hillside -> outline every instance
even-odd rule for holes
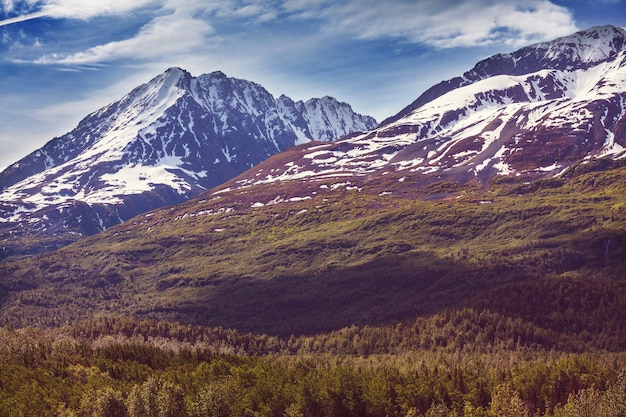
[[[15,325],[54,325],[105,314],[170,320],[281,335],[326,332],[352,325],[382,326],[464,308],[483,309],[522,321],[575,344],[611,349],[623,348],[624,309],[625,193],[623,143],[626,31],[606,25],[481,61],[458,85],[445,88],[419,106],[373,130],[332,142],[307,142],[280,152],[226,183],[184,203],[144,214],[57,252],[1,264],[3,295],[0,322]],[[320,119],[331,99],[294,103],[284,96],[276,101],[259,86],[213,73],[196,79],[180,70],[171,70],[97,115],[132,113],[141,97],[164,96],[156,90],[186,98],[171,109],[186,110],[186,102],[227,108],[226,120],[243,109],[242,127],[259,114],[252,102],[280,102],[279,113],[288,120],[296,120],[287,107],[307,113],[310,121]],[[238,99],[228,108],[226,97],[218,94],[222,89]],[[515,146],[515,152],[499,152],[502,147]],[[114,125],[131,120],[110,117]],[[462,154],[465,162],[447,156]],[[511,157],[525,164],[514,166]],[[24,246],[42,244],[36,239]]]
[[[349,325],[383,325],[462,308],[486,309],[596,347],[622,349],[626,293],[624,274],[626,246],[626,167],[597,171],[589,165],[580,167],[572,178],[542,180],[532,183],[515,182],[512,177],[500,177],[490,189],[443,182],[415,188],[421,176],[386,177],[386,181],[369,184],[349,181],[321,183],[306,191],[288,183],[254,187],[232,192],[214,191],[188,203],[152,212],[61,250],[18,262],[0,264],[4,294],[0,315],[2,323],[15,325],[54,325],[103,314],[155,318],[274,334],[308,334],[331,331]]]
[[[263,131],[259,122],[270,122],[274,139],[291,129],[288,148],[254,162],[246,160],[231,180],[198,184],[175,206],[161,188],[124,200],[117,208],[147,212],[104,225],[96,205],[79,204],[55,217],[8,202],[3,208],[26,217],[9,228],[0,248],[6,257],[0,263],[0,416],[135,417],[265,416],[278,417],[374,416],[379,417],[613,417],[626,415],[626,39],[625,30],[607,25],[483,60],[462,76],[436,85],[399,113],[374,129],[332,141],[304,141],[294,127],[307,125],[325,139],[323,127],[346,126],[327,114],[356,116],[329,97],[302,102],[260,94],[278,107],[260,113],[245,106],[262,88],[215,73],[195,79],[177,70],[167,71],[178,83],[240,85],[227,100],[209,87],[205,104],[231,105],[241,124],[226,123],[234,112],[220,112],[228,143],[207,141],[197,155],[212,147],[207,167],[237,166],[243,130]],[[164,89],[187,98],[164,117],[175,124],[141,126],[153,141],[136,140],[124,157],[145,159],[145,167],[178,177],[171,190],[186,191],[187,180],[205,178],[187,162],[175,169],[157,162],[186,154],[206,125],[179,123],[197,89]],[[99,113],[119,115],[118,109],[144,95],[135,93]],[[52,194],[50,184],[40,189],[7,188],[10,193],[51,191],[50,198],[74,198],[66,193]],[[117,196],[90,176],[85,184],[97,195]],[[137,134],[133,118],[105,119]],[[75,225],[99,225],[88,238],[76,233]],[[60,177],[52,182],[79,187],[79,177]],[[58,227],[36,234],[38,218]],[[281,148],[271,140],[256,143],[252,149]],[[179,138],[166,134],[172,126],[183,127]],[[134,182],[121,175],[123,188]],[[128,163],[120,171],[139,166]],[[65,228],[67,218],[77,222]]]

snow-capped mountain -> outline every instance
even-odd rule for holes
[[[299,179],[316,180],[333,177],[371,178],[376,175],[396,172],[398,176],[431,174],[439,178],[450,178],[456,181],[486,183],[496,175],[510,175],[527,179],[559,175],[572,165],[603,157],[618,159],[626,158],[626,30],[611,26],[596,27],[555,40],[525,47],[513,53],[496,55],[482,61],[462,76],[441,83],[428,90],[409,106],[371,131],[332,143],[310,145],[302,149],[282,166],[273,163],[260,165],[237,183],[242,185]]]
[[[164,205],[181,202],[229,179],[275,154],[295,145],[314,140],[331,141],[356,131],[365,131],[376,127],[376,121],[371,117],[355,114],[349,105],[330,97],[296,102],[285,96],[275,98],[261,86],[250,81],[230,78],[219,71],[195,77],[182,69],[172,68],[143,85],[138,87],[120,100],[89,115],[72,131],[55,139],[0,173],[0,227],[13,232],[36,229],[50,233],[72,232],[90,234],[116,224],[144,211]]]
[[[180,69],[172,69],[113,104],[85,118],[76,129],[0,173],[0,228],[14,232],[46,227],[46,233],[73,231],[91,234],[146,210],[181,201],[244,172],[215,193],[220,196],[236,188],[259,204],[305,198],[316,190],[379,184],[395,180],[406,185],[434,179],[485,184],[499,174],[526,180],[561,175],[570,167],[602,158],[626,161],[626,29],[604,25],[483,60],[467,73],[432,87],[401,112],[375,127],[373,119],[354,114],[348,106],[328,97],[298,103],[284,96],[275,99],[259,85],[213,73],[195,78]],[[350,132],[360,131],[333,142],[308,141],[333,139]],[[258,184],[272,187],[250,188]]]

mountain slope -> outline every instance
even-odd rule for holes
[[[128,219],[146,210],[183,201],[227,180],[277,153],[297,144],[314,140],[332,140],[355,131],[373,128],[376,124],[372,118],[355,114],[349,106],[329,97],[296,103],[284,96],[276,99],[260,85],[248,81],[230,78],[219,72],[193,77],[182,69],[172,68],[136,89],[120,100],[88,116],[71,132],[48,143],[42,148],[9,167],[0,174],[0,217],[3,228],[19,234],[37,230],[48,235],[67,232],[91,234]]]
[[[567,169],[580,163],[604,157],[621,161],[626,155],[626,30],[605,25],[550,42],[529,46],[511,54],[494,56],[481,62],[463,76],[442,83],[427,91],[410,106],[372,131],[330,144],[308,144],[285,166],[272,165],[270,173],[260,165],[239,181],[241,185],[288,180],[315,181],[320,177],[335,176],[359,178],[365,181],[394,171],[400,175],[422,174],[425,181],[430,177],[485,184],[498,175],[532,179],[563,174]]]
[[[391,325],[462,309],[486,310],[538,331],[526,339],[541,344],[541,333],[599,349],[623,351],[626,320],[626,158],[622,158],[624,53],[622,49],[603,61],[579,68],[546,69],[523,75],[495,75],[446,93],[399,119],[366,133],[331,143],[304,143],[277,154],[235,178],[184,203],[152,211],[57,251],[18,261],[0,263],[0,323],[54,325],[97,315],[117,315],[170,320],[285,335],[318,333],[349,326]],[[510,175],[493,176],[506,164]],[[569,39],[575,43],[588,37],[577,34]],[[289,120],[301,120],[291,111]],[[290,101],[280,98],[286,108]]]
[[[600,348],[623,349],[626,290],[624,275],[626,247],[626,167],[583,174],[567,181],[503,184],[487,188],[441,183],[419,188],[419,177],[386,178],[387,183],[376,182],[358,186],[332,178],[305,188],[294,182],[258,185],[239,190],[208,192],[199,199],[151,212],[60,250],[16,262],[0,264],[0,283],[4,297],[0,302],[0,324],[54,325],[102,314],[162,319],[282,335],[324,332],[352,325],[387,325],[448,310],[471,308],[489,311],[529,323],[543,331],[563,335]]]
[[[407,115],[419,107],[455,89],[498,75],[522,75],[550,69],[582,70],[587,69],[599,63],[614,59],[619,51],[623,50],[626,46],[626,42],[623,29],[609,25],[592,28],[548,42],[544,42],[528,46],[509,54],[498,54],[478,62],[474,67],[459,77],[444,81],[430,88],[422,94],[412,103],[397,114],[385,120],[381,124],[391,123]]]

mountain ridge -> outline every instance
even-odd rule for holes
[[[623,49],[626,44],[626,30],[612,25],[604,25],[582,30],[572,35],[565,36],[552,41],[541,42],[524,47],[512,53],[497,54],[480,61],[471,69],[460,76],[439,83],[422,93],[416,100],[396,114],[382,121],[381,125],[393,122],[425,104],[456,88],[464,86],[483,79],[490,76],[507,74],[512,75],[520,75],[545,69],[551,69],[562,63],[563,48],[568,48],[580,59],[572,61],[573,67],[590,64],[611,58],[611,53]],[[584,39],[596,40],[600,38],[607,39],[604,43],[600,42],[601,48],[597,45],[583,44]],[[534,60],[524,66],[516,64],[523,58],[534,54]],[[599,51],[599,55],[593,53]]]
[[[231,328],[283,336],[319,334],[351,326],[391,326],[448,311],[488,311],[599,349],[623,351],[626,250],[626,158],[621,147],[624,140],[623,50],[613,60],[578,70],[544,70],[519,76],[501,74],[452,91],[397,122],[333,142],[309,142],[288,148],[221,185],[184,202],[150,211],[58,250],[26,258],[0,262],[0,324],[19,326],[52,326],[96,316],[123,316]],[[494,159],[510,142],[520,148],[517,161]],[[479,160],[459,160],[482,152],[492,156]],[[413,161],[427,157],[435,163],[422,165]],[[503,173],[504,162],[518,171]]]
[[[221,191],[292,182],[292,189],[314,190],[317,185],[347,184],[351,187],[410,179],[417,184],[428,185],[438,181],[487,185],[500,176],[516,181],[533,181],[548,177],[562,177],[571,169],[605,158],[619,162],[626,157],[626,30],[604,25],[552,41],[528,46],[512,53],[495,55],[480,62],[464,76],[466,84],[446,92],[403,116],[361,133],[352,133],[335,142],[310,142],[301,139],[313,131],[323,139],[323,129],[345,128],[344,120],[359,120],[352,110],[329,98],[295,102],[284,95],[276,99],[253,83],[245,84],[248,88],[230,88],[231,84],[245,83],[218,72],[194,78],[181,69],[170,69],[160,76],[167,85],[186,85],[184,90],[166,88],[147,91],[148,85],[140,87],[121,101],[102,109],[97,116],[117,115],[124,101],[150,100],[169,109],[168,118],[174,122],[136,127],[136,106],[129,106],[129,115],[95,126],[99,129],[135,130],[142,134],[124,151],[130,159],[150,160],[148,168],[130,164],[101,168],[107,172],[86,182],[96,197],[99,192],[114,203],[119,203],[104,185],[112,187],[120,184],[139,192],[113,208],[95,199],[58,213],[39,213],[53,220],[56,232],[68,229],[66,218],[74,219],[74,226],[96,232],[131,217],[134,213],[181,201],[181,196],[197,194],[218,184]],[[206,130],[186,130],[172,137],[173,126],[189,124],[189,114],[204,107],[211,107],[212,116],[194,124],[210,127],[221,135],[211,146],[215,159],[200,167],[190,162],[198,153],[197,143]],[[241,130],[245,127],[258,132],[265,132],[270,140],[252,143],[254,152],[242,144]],[[69,172],[47,198],[53,199],[64,193],[71,197],[75,191],[62,189],[61,185],[77,183]],[[282,155],[268,159],[269,149],[280,149],[286,140],[289,145],[300,144]],[[179,98],[176,91],[189,91],[184,105],[171,108],[166,104]],[[204,180],[214,177],[216,166],[225,167],[230,173],[211,183]],[[157,175],[170,186],[153,191],[150,184]],[[258,203],[284,200],[275,186],[274,193]],[[31,207],[8,207],[15,213],[38,209],[34,202]],[[250,153],[263,154],[263,161],[249,162]],[[235,126],[233,108],[244,114]],[[312,197],[301,192],[288,198]],[[257,110],[271,105],[273,110],[266,113]]]
[[[608,293],[626,294],[623,272],[626,249],[625,167],[604,167],[560,181],[504,182],[486,188],[442,182],[423,185],[418,177],[385,177],[387,182],[360,183],[349,179],[328,178],[326,182],[301,184],[289,181],[242,188],[209,191],[191,201],[149,212],[59,250],[13,262],[0,262],[0,285],[5,295],[0,307],[0,324],[52,326],[90,317],[94,312],[231,328],[285,335],[325,332],[351,325],[386,325],[452,308],[487,309],[522,318],[550,331],[561,332],[565,323],[577,323],[576,337],[589,342],[600,333],[612,348],[624,347],[615,323],[621,323],[623,298],[611,298],[607,309],[598,310],[588,298]],[[515,305],[512,294],[523,294],[530,308]],[[572,297],[564,305],[559,296],[564,290]],[[554,309],[546,322],[547,305]],[[577,305],[575,315],[568,308]]]
[[[220,71],[195,77],[180,68],[171,68],[146,83],[134,89],[120,100],[110,104],[87,116],[69,133],[53,140],[0,173],[0,209],[4,226],[15,233],[41,232],[90,234],[128,219],[144,211],[164,205],[179,203],[229,179],[276,153],[295,145],[316,139],[334,140],[343,135],[376,126],[375,119],[354,113],[349,105],[330,97],[304,102],[296,102],[283,96],[277,99],[260,85],[249,81],[230,78]]]
[[[519,75],[505,73],[486,77],[476,76],[477,80],[443,93],[406,114],[402,111],[373,130],[329,144],[311,144],[302,148],[290,165],[272,166],[270,174],[259,166],[247,173],[247,177],[239,179],[242,187],[261,182],[297,180],[315,182],[317,177],[340,176],[364,179],[394,173],[399,176],[416,174],[460,182],[475,182],[486,186],[495,176],[512,176],[528,180],[563,175],[570,167],[603,157],[619,160],[626,156],[626,30],[607,26],[583,31],[568,37],[523,48],[508,55],[512,63],[514,57],[525,57],[516,61]],[[579,47],[581,40],[590,39],[597,44],[609,45],[596,55],[586,53],[592,46]],[[494,66],[503,72],[499,64],[504,55],[497,55],[482,61],[481,67]],[[552,67],[537,69],[536,56],[547,56]],[[573,50],[577,51],[576,66],[567,60]]]

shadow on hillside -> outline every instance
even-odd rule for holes
[[[277,335],[312,334],[330,331],[353,325],[368,326],[388,325],[432,315],[450,309],[474,308],[533,323],[540,328],[584,334],[587,339],[604,337],[603,346],[622,346],[626,325],[626,230],[597,229],[588,233],[579,233],[566,242],[562,235],[537,242],[527,248],[501,248],[498,257],[478,258],[468,251],[448,252],[443,258],[433,252],[383,249],[366,263],[357,266],[327,265],[324,269],[311,274],[282,275],[271,279],[249,276],[225,277],[158,288],[158,283],[148,277],[148,292],[138,280],[124,275],[135,273],[109,259],[110,268],[97,277],[90,271],[73,268],[63,256],[43,256],[28,269],[14,271],[6,264],[0,264],[0,307],[0,324],[53,326],[98,315],[126,315],[210,326]],[[294,253],[290,259],[309,259],[311,255]]]
[[[487,310],[534,323],[539,327],[561,332],[598,334],[611,333],[611,338],[626,333],[626,280],[622,280],[626,264],[626,235],[612,239],[612,249],[606,250],[604,237],[587,238],[587,253],[578,255],[558,249],[532,254],[526,259],[522,257],[484,261],[470,258],[464,253],[449,254],[444,259],[431,252],[392,254],[378,257],[366,264],[348,268],[331,268],[310,276],[283,276],[267,280],[244,277],[198,292],[198,298],[177,310],[175,319],[193,323],[275,335],[310,334],[330,331],[353,325],[386,325],[430,315],[449,309],[475,308]]]
[[[477,295],[488,287],[500,285],[514,279],[523,277],[477,267],[461,257],[441,259],[432,253],[406,254],[381,256],[364,265],[348,268],[328,268],[324,271],[310,276],[283,276],[266,280],[247,277],[199,292],[201,303],[192,302],[182,308],[187,316],[178,319],[206,325],[234,328],[238,330],[281,335],[298,334],[311,334],[333,330],[352,325],[383,325],[434,313],[448,308],[465,306],[471,296]]]

